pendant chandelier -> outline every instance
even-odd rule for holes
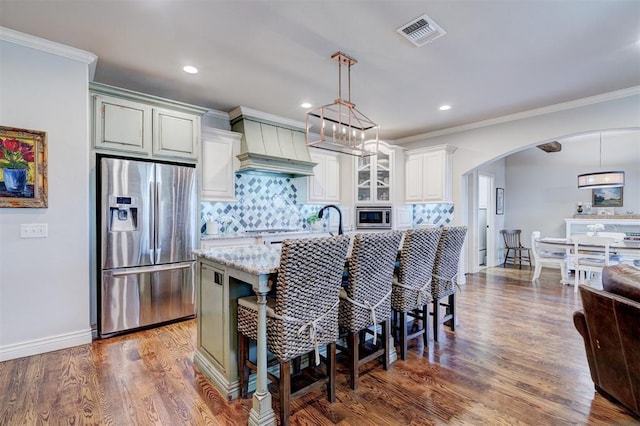
[[[306,115],[306,144],[309,146],[361,157],[375,155],[378,150],[378,125],[355,108],[355,104],[351,102],[350,77],[351,66],[358,62],[354,59],[341,52],[336,52],[330,58],[338,62],[338,98],[332,103],[309,110]],[[343,64],[346,68],[347,74],[347,100],[342,99],[342,82]]]
[[[625,175],[624,171],[605,171],[601,172],[595,172],[578,175],[578,189],[593,189],[602,188],[623,187],[624,183]],[[602,169],[602,133],[600,133],[599,147],[600,151],[599,155],[600,159],[599,168]]]

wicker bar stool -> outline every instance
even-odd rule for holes
[[[340,291],[339,320],[341,335],[346,334],[349,357],[351,387],[356,391],[360,366],[372,360],[382,356],[383,369],[387,370],[390,363],[389,356],[389,345],[392,281],[395,263],[403,232],[394,232],[357,234],[354,238],[352,252],[348,262],[348,285]],[[361,337],[362,331],[373,333],[372,347],[367,346]],[[381,336],[377,336],[377,324],[381,324]]]
[[[336,341],[338,337],[339,292],[349,244],[349,236],[287,240],[283,241],[275,298],[267,299],[267,349],[278,359],[281,377],[268,373],[269,380],[278,385],[280,398],[279,411],[281,425],[289,425],[290,400],[327,383],[328,401],[335,402],[335,373]],[[257,304],[255,296],[238,299],[238,352],[240,375],[240,391],[243,398],[248,397],[248,384],[250,370],[256,371],[256,365],[249,360],[249,341],[257,339]],[[291,361],[310,352],[315,352],[315,359],[309,362],[310,366],[291,375]],[[320,360],[319,347],[328,345],[325,360],[326,369],[319,368]]]
[[[394,318],[394,329],[397,333],[397,337],[400,348],[400,358],[406,361],[408,341],[423,335],[424,346],[428,345],[429,321],[428,307],[431,301],[431,278],[436,251],[442,230],[438,228],[425,228],[427,229],[410,230],[405,233],[404,241],[400,253],[400,263],[397,276],[393,279],[391,304]],[[407,331],[408,317],[413,318],[411,334]],[[418,329],[417,325],[420,320],[423,328]]]
[[[434,341],[438,341],[440,325],[448,322],[452,331],[455,331],[456,323],[456,303],[458,264],[467,231],[467,226],[458,226],[454,227],[443,227],[441,236],[436,253],[433,269],[433,279],[431,283],[431,293],[433,301],[433,308],[432,313],[433,317],[434,337]],[[445,313],[440,319],[440,307],[445,305],[446,309]],[[448,298],[447,303],[440,302],[443,298]]]

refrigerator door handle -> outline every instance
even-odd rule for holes
[[[136,274],[152,272],[156,272],[170,270],[174,270],[190,268],[193,264],[193,262],[186,262],[188,263],[172,264],[167,264],[155,266],[151,266],[135,268],[130,268],[123,270],[111,271],[110,275],[114,277]]]
[[[158,178],[158,168],[156,164],[154,167],[154,174],[151,191],[153,199],[152,204],[154,213],[152,217],[152,221],[151,225],[150,230],[153,240],[151,247],[152,251],[151,255],[154,263],[156,264],[161,263],[159,260],[159,253],[160,249],[158,246],[160,243],[158,235],[159,230],[158,227],[158,214],[160,205],[159,198],[159,192],[158,190],[159,184],[157,180]]]

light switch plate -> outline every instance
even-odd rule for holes
[[[20,224],[20,238],[46,238],[48,235],[48,226],[45,222],[40,224]]]

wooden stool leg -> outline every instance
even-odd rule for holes
[[[407,357],[407,312],[400,312],[400,330],[399,328],[400,335],[400,345],[401,359],[406,361]]]
[[[279,410],[281,425],[284,426],[289,426],[290,407],[291,385],[290,361],[280,361],[280,378],[279,382],[280,402],[280,412]]]
[[[384,349],[383,362],[383,369],[388,370],[390,363],[390,347],[389,343],[390,337],[390,319],[388,319],[382,323],[382,340],[383,340],[382,344]]]
[[[452,317],[451,321],[451,325],[450,327],[452,331],[456,330],[457,315],[456,311],[457,307],[456,305],[457,301],[457,295],[458,294],[454,293],[453,294],[449,296],[449,301],[451,316]]]
[[[360,344],[359,340],[359,333],[355,332],[349,332],[347,337],[348,341],[348,348],[350,352],[350,384],[352,389],[355,390],[357,389],[357,385],[359,373],[359,348]]]
[[[337,343],[333,342],[328,345],[327,352],[327,373],[329,377],[329,382],[327,386],[327,390],[328,398],[329,402],[334,403],[336,399],[336,344]]]
[[[426,304],[422,306],[423,328],[423,342],[426,349],[428,347],[429,333],[429,306],[430,305]]]
[[[433,325],[434,337],[434,341],[437,342],[439,338],[439,334],[440,316],[439,312],[440,310],[440,301],[437,299],[433,301]]]

